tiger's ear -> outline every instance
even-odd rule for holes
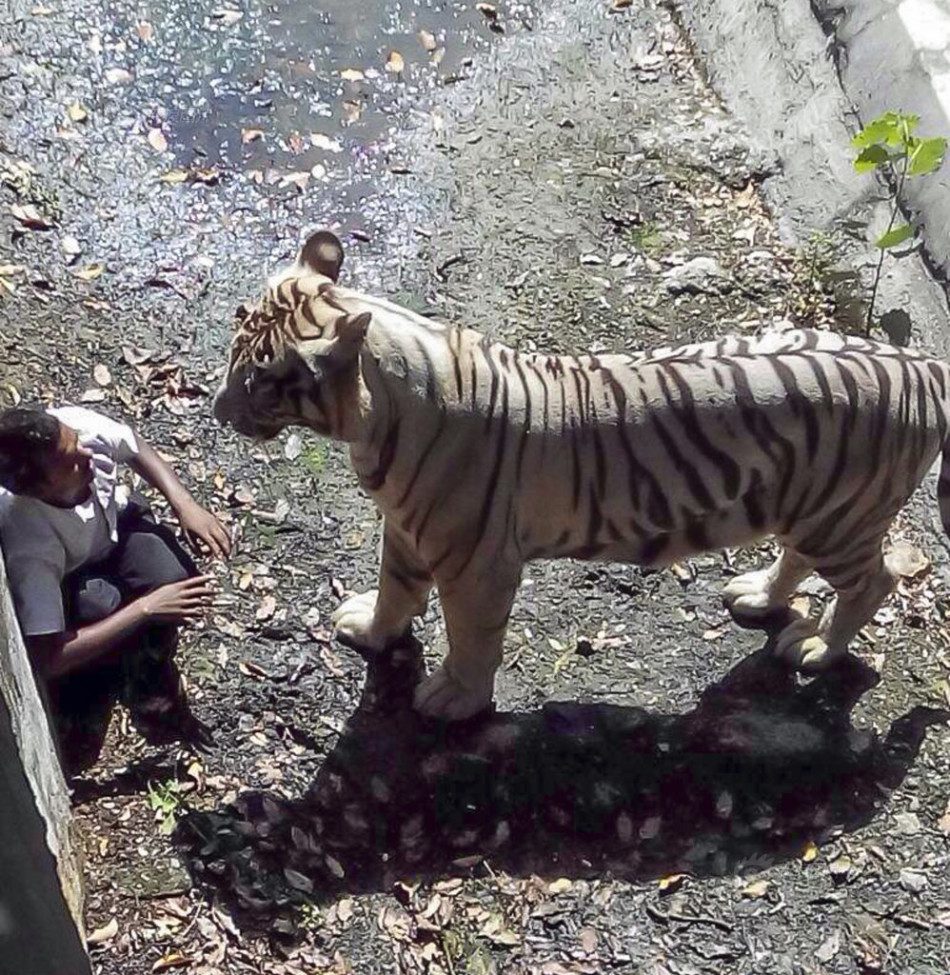
[[[317,231],[309,236],[301,248],[298,257],[298,264],[326,277],[335,282],[338,278],[344,257],[343,247],[339,239],[330,231]]]
[[[356,315],[345,315],[337,322],[336,327],[337,336],[336,344],[342,353],[356,354],[362,346],[371,320],[371,313],[366,312]]]
[[[326,361],[342,365],[347,365],[356,359],[360,353],[371,318],[371,313],[365,312],[358,315],[343,314],[335,323],[335,335],[328,349],[325,349],[321,356]]]
[[[313,355],[305,358],[312,373],[318,377],[338,369],[350,366],[359,357],[371,318],[371,313],[365,312],[358,315],[343,315],[335,323],[335,336],[328,346]]]

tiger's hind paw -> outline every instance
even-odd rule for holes
[[[776,638],[775,655],[796,669],[805,672],[815,672],[826,669],[843,656],[846,651],[829,645],[819,633],[814,620],[804,619],[792,623],[780,632]]]
[[[489,706],[493,695],[493,683],[491,678],[484,687],[472,688],[467,687],[453,677],[443,664],[419,684],[414,695],[414,708],[420,713],[428,717],[451,721],[459,721],[473,716]]]
[[[334,625],[334,637],[351,646],[361,649],[380,651],[393,642],[402,634],[383,633],[376,624],[376,608],[378,596],[377,589],[352,596],[344,601],[333,614],[331,619]]]

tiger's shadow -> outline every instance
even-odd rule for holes
[[[884,738],[852,726],[850,714],[859,697],[878,682],[877,674],[853,658],[804,684],[773,658],[768,644],[704,691],[695,709],[684,714],[658,714],[635,707],[556,702],[530,713],[490,713],[460,725],[444,726],[421,720],[409,706],[421,665],[420,646],[411,639],[387,655],[370,658],[364,696],[307,794],[295,800],[250,791],[220,811],[191,813],[179,823],[174,839],[197,885],[215,889],[233,909],[238,924],[247,930],[293,935],[295,908],[307,900],[328,901],[344,893],[388,891],[397,880],[442,878],[479,870],[482,862],[517,876],[591,877],[606,873],[639,881],[669,874],[724,875],[752,865],[758,868],[798,855],[807,840],[819,842],[837,830],[852,831],[869,822],[912,765],[929,725],[950,718],[947,713],[919,707],[895,721]]]

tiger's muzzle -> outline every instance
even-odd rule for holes
[[[283,424],[265,422],[259,417],[254,416],[246,402],[236,403],[236,399],[246,400],[246,395],[235,396],[227,384],[223,384],[215,396],[212,408],[213,414],[218,423],[225,428],[229,426],[240,435],[259,440],[271,439],[279,433]]]

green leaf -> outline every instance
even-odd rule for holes
[[[896,119],[888,118],[894,113],[889,113],[876,119],[866,125],[853,136],[851,140],[852,145],[857,148],[862,148],[881,143],[887,143],[894,133],[899,133],[899,126]]]
[[[853,147],[862,148],[878,143],[893,146],[901,145],[904,140],[904,128],[905,124],[908,132],[915,128],[919,121],[919,117],[912,114],[906,115],[900,112],[888,111],[862,128],[851,140]]]
[[[918,140],[910,157],[907,171],[907,175],[919,175],[932,172],[942,164],[947,145],[947,139],[940,137]]]
[[[858,172],[865,172],[885,163],[889,161],[891,156],[882,146],[875,144],[865,148],[858,154],[853,163],[854,169]]]
[[[893,228],[879,237],[876,242],[876,246],[883,249],[887,249],[896,246],[911,237],[913,233],[912,225],[904,224]]]

